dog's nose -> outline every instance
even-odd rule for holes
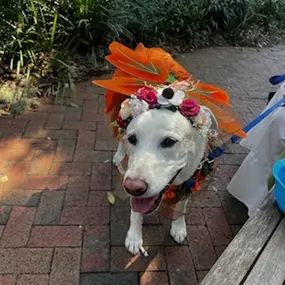
[[[124,181],[123,186],[127,192],[131,195],[136,196],[140,196],[144,194],[147,190],[147,186],[148,187],[146,182],[140,179],[139,179],[128,178]]]

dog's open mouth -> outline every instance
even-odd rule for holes
[[[132,209],[134,212],[138,212],[142,214],[149,214],[156,210],[158,207],[160,203],[162,195],[161,193],[151,197],[146,198],[142,198],[132,197],[131,200],[131,205]]]

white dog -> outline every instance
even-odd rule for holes
[[[151,214],[159,207],[162,197],[163,192],[170,181],[175,185],[180,185],[194,174],[204,156],[207,139],[207,135],[209,128],[217,127],[217,123],[210,110],[205,107],[200,108],[208,121],[203,124],[203,128],[196,128],[179,112],[175,112],[165,109],[153,109],[142,113],[131,121],[128,126],[124,136],[120,143],[116,154],[114,157],[114,163],[118,165],[124,156],[126,150],[128,155],[128,168],[124,175],[123,186],[125,190],[131,197],[131,206],[130,227],[124,244],[130,253],[134,254],[138,253],[143,243],[142,236],[142,228],[143,214]],[[185,239],[187,235],[185,220],[184,215],[176,220],[172,221],[170,233],[177,243],[182,243]],[[186,209],[187,200],[183,205]]]

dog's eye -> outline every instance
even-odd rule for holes
[[[161,147],[164,148],[169,148],[173,146],[177,141],[177,140],[170,138],[165,138],[161,143]]]
[[[134,135],[130,135],[128,138],[129,143],[133,145],[136,145],[137,143],[137,137]]]

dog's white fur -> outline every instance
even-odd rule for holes
[[[182,170],[173,182],[176,185],[180,185],[192,175],[198,167],[204,155],[207,137],[207,131],[204,126],[203,132],[193,127],[189,121],[178,112],[174,112],[163,109],[154,109],[143,113],[133,119],[128,126],[124,140],[125,139],[128,156],[128,168],[123,179],[130,178],[141,179],[147,182],[148,186],[147,192],[141,198],[151,197],[159,193],[175,175],[181,168]],[[142,227],[143,215],[131,210],[130,223],[130,227],[125,242],[125,246],[132,254],[136,254],[142,245]],[[179,243],[183,242],[187,235],[184,215],[172,223],[170,232],[175,241]],[[166,138],[171,138],[178,141],[171,148],[161,148],[161,142]],[[120,143],[113,161],[117,164],[125,152],[122,149],[124,144]],[[137,144],[133,145],[129,144],[126,139],[129,135],[135,135],[137,139]],[[188,202],[183,202],[185,209]],[[207,130],[211,123],[206,126]]]

